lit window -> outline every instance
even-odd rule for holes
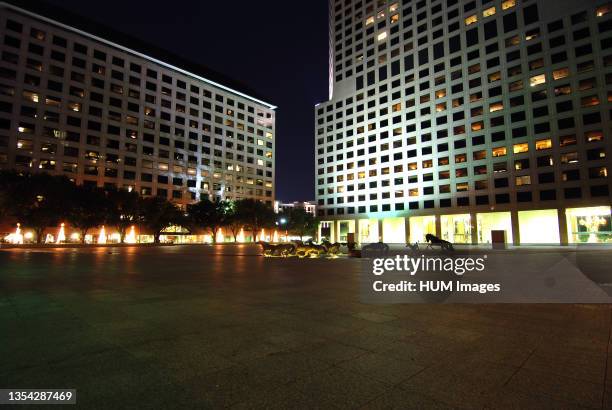
[[[371,16],[366,19],[366,26],[373,24],[374,22],[375,21],[373,16]]]
[[[78,112],[82,111],[81,110],[81,104],[76,102],[69,102],[68,104],[68,108],[73,111]]]
[[[387,32],[383,32],[379,34],[378,35],[377,37],[378,41],[382,41],[386,39],[387,37]]]
[[[446,90],[444,89],[440,89],[442,90],[438,90],[435,92],[436,98],[442,98],[446,96]]]
[[[526,41],[529,41],[539,37],[540,33],[540,32],[539,28],[538,28],[527,31],[525,34],[525,37]]]
[[[394,11],[398,10],[399,6],[398,2],[394,3],[389,6],[389,10],[390,12],[394,12]]]
[[[603,141],[603,135],[602,131],[592,131],[585,133],[585,138],[586,142],[592,142]]]
[[[568,77],[570,74],[569,68],[565,67],[566,68],[563,68],[556,70],[553,71],[553,79],[556,80]]]
[[[530,78],[530,86],[533,87],[538,85],[543,84],[546,82],[545,74],[539,74],[541,75],[537,75]]]
[[[561,163],[567,164],[568,163],[578,163],[578,153],[576,152],[567,152],[569,153],[565,153],[561,154],[560,159]]]
[[[516,6],[516,0],[506,0],[502,2],[502,10],[506,10],[508,9]]]
[[[481,121],[477,121],[479,122],[472,123],[471,126],[471,130],[474,131],[478,131],[483,129],[484,127],[484,123]]]
[[[39,94],[35,93],[31,91],[24,90],[22,93],[23,97],[28,100],[34,102],[39,102],[40,99]]]
[[[543,150],[550,149],[552,146],[552,141],[549,137],[549,139],[541,139],[536,141],[535,146],[536,150]]]
[[[478,20],[477,15],[475,14],[470,16],[465,19],[465,25],[470,25],[477,22]]]
[[[589,107],[599,105],[599,99],[597,95],[592,95],[590,96],[582,97],[581,100],[581,106],[584,107]]]
[[[484,150],[481,150],[473,152],[473,160],[479,160],[486,159],[486,151]]]
[[[401,103],[397,103],[392,105],[392,112],[397,112],[401,110]]]
[[[513,145],[513,151],[515,154],[528,152],[529,150],[529,148],[528,143],[519,143]]]
[[[597,17],[601,17],[609,13],[612,9],[612,3],[607,3],[609,4],[606,4],[597,8],[596,11],[596,15]]]
[[[496,14],[496,9],[495,7],[491,7],[489,8],[488,8],[483,11],[483,15],[484,17],[488,17]]]
[[[514,46],[520,44],[520,39],[518,35],[516,35],[512,37],[506,39],[505,42],[506,47],[509,47]]]
[[[18,149],[28,150],[32,150],[33,148],[33,142],[30,140],[22,139],[18,139],[16,145]]]
[[[446,103],[438,103],[440,104],[436,104],[436,112],[442,112],[446,110]]]
[[[502,80],[501,79],[501,72],[499,71],[497,72],[495,72],[488,75],[488,79],[489,83],[491,83]]]
[[[397,23],[399,20],[399,14],[396,14],[392,15],[390,19],[391,21],[391,23]]]
[[[419,196],[418,189],[419,188],[412,188],[410,189],[409,190],[409,196],[414,197]]]
[[[559,143],[560,147],[570,146],[578,144],[577,143],[577,139],[575,135],[568,135],[564,136],[559,137]]]
[[[498,157],[505,156],[507,152],[507,151],[506,147],[498,147],[492,149],[492,156],[494,157]]]
[[[467,191],[469,188],[469,184],[466,182],[456,183],[456,188],[457,192]]]
[[[381,19],[385,17],[385,12],[383,11],[379,11],[381,12],[377,13],[377,19]]]
[[[467,154],[459,154],[455,155],[455,163],[462,163],[467,161]]]
[[[526,176],[517,176],[515,182],[516,182],[516,186],[529,185],[531,184],[531,177],[528,175],[524,175]]]
[[[494,103],[490,104],[490,112],[494,112],[498,111],[503,110],[503,102],[496,102],[498,103]]]

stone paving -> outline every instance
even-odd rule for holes
[[[260,258],[252,246],[217,247],[183,246],[152,248],[107,248],[44,250],[0,250],[0,388],[76,388],[78,405],[84,408],[323,408],[521,408],[612,408],[612,368],[609,363],[612,310],[610,305],[366,305],[359,302],[358,260],[347,259]],[[525,257],[538,257],[536,252],[526,252]]]

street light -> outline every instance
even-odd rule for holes
[[[287,223],[287,219],[286,218],[282,218],[281,217],[280,222],[281,227]],[[285,241],[288,242],[288,232],[286,226],[285,227]]]

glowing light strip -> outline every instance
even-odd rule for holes
[[[81,35],[110,46],[145,59],[165,67],[207,83],[213,86],[240,96],[265,106],[274,111],[278,107],[228,87],[185,70],[139,52],[109,41],[71,26],[65,24],[29,11],[5,2],[0,2],[0,7],[5,7],[54,25]]]

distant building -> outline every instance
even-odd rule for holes
[[[290,203],[282,203],[279,201],[274,201],[274,209],[276,213],[293,209],[298,209],[300,208],[313,215],[316,215],[316,203],[313,201],[298,202],[298,201]]]

